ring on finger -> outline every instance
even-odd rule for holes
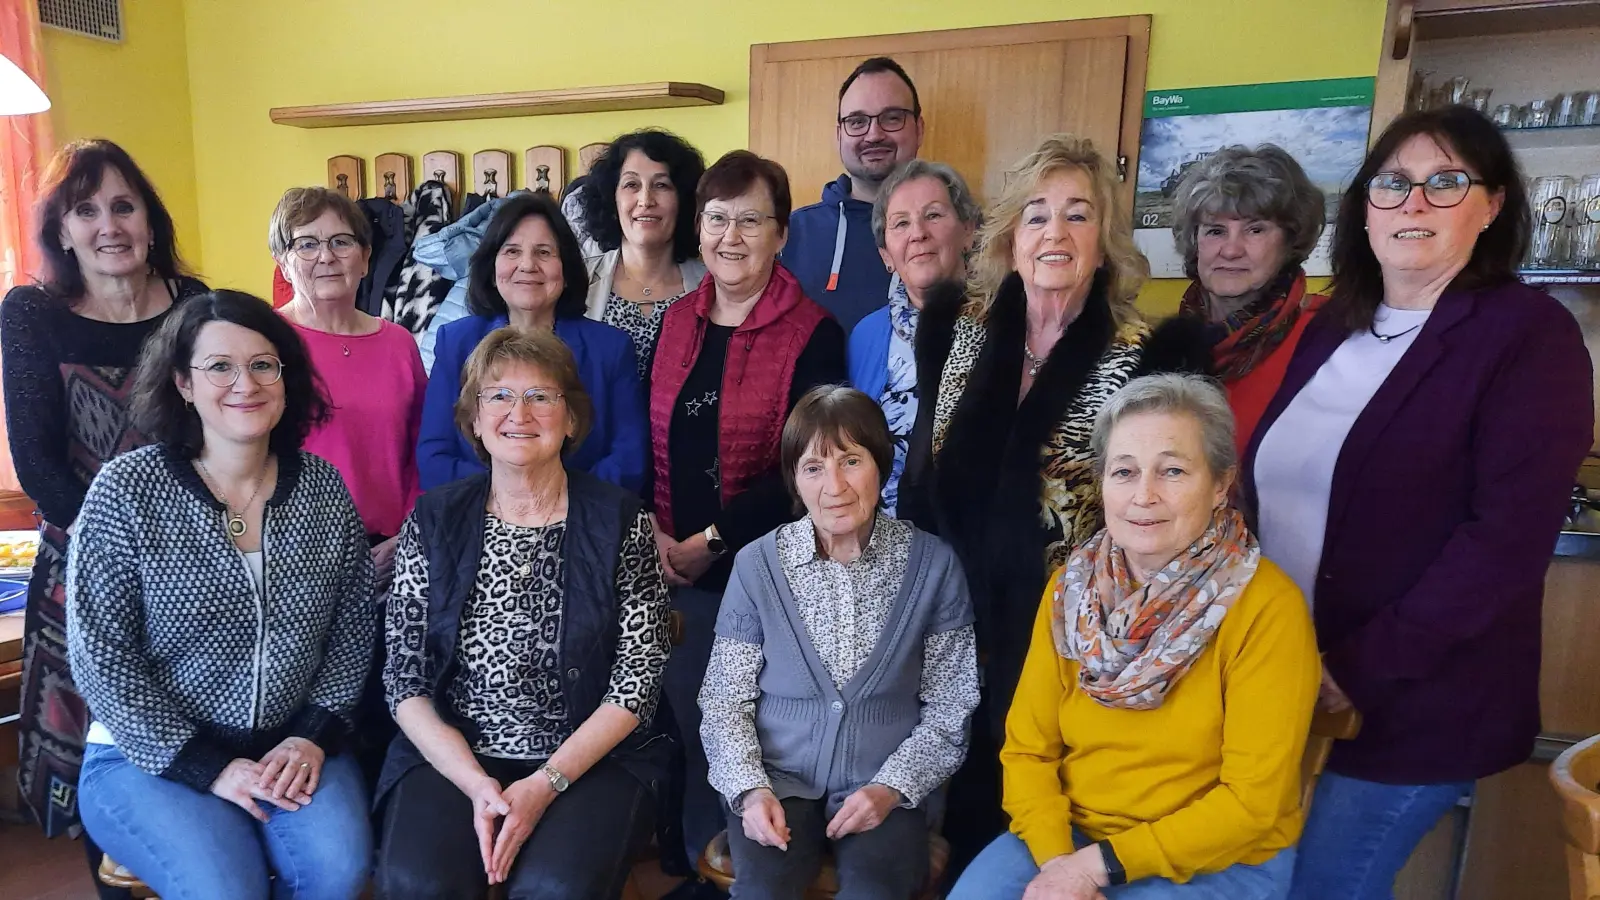
[[[301,770],[307,770],[310,768],[310,764],[307,762],[303,762],[299,765]]]

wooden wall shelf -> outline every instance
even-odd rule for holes
[[[724,91],[698,83],[656,82],[639,84],[425,98],[274,108],[269,111],[273,123],[303,128],[317,128],[444,121],[716,105],[724,103]]]

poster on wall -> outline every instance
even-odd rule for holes
[[[1265,143],[1277,144],[1295,157],[1313,182],[1326,194],[1328,222],[1333,220],[1339,197],[1364,158],[1374,93],[1373,77],[1152,91],[1146,95],[1134,210],[1135,241],[1150,261],[1154,278],[1185,278],[1183,261],[1177,254],[1171,229],[1174,192],[1185,174],[1197,162],[1221,148],[1238,144],[1252,147]],[[1305,267],[1309,275],[1329,275],[1328,249],[1332,231],[1326,231]]]

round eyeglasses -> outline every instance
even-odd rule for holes
[[[883,132],[899,132],[915,115],[914,111],[902,108],[890,107],[875,115],[856,113],[840,117],[837,121],[846,135],[857,137],[865,135],[870,129],[872,123],[875,119]]]
[[[526,403],[530,410],[537,414],[552,411],[563,397],[563,393],[543,388],[531,388],[520,394],[508,388],[489,388],[478,393],[479,404],[485,411],[497,416],[508,416],[513,412],[519,401]]]
[[[1367,181],[1366,191],[1369,204],[1375,208],[1386,210],[1398,208],[1405,203],[1414,189],[1421,186],[1426,202],[1437,208],[1449,208],[1459,205],[1466,197],[1473,185],[1484,185],[1483,181],[1471,177],[1467,172],[1459,170],[1442,170],[1419,182],[1414,182],[1406,174],[1395,172],[1380,172]]]
[[[277,383],[282,377],[283,363],[275,357],[264,356],[253,359],[243,366],[226,359],[212,359],[199,366],[190,366],[191,369],[201,371],[207,381],[219,388],[233,387],[238,381],[242,372],[248,370],[251,378],[257,385],[265,387]]]
[[[289,247],[301,260],[312,261],[320,257],[321,247],[325,244],[335,258],[344,259],[352,255],[360,246],[359,240],[352,234],[336,234],[324,240],[309,236],[304,236],[292,239]]]

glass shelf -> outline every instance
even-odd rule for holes
[[[1600,270],[1590,269],[1532,269],[1526,268],[1519,271],[1520,279],[1526,284],[1535,285],[1568,285],[1591,284],[1600,285]]]
[[[1600,146],[1600,125],[1578,125],[1576,126],[1553,126],[1538,128],[1528,128],[1502,129],[1510,145],[1515,149],[1537,149],[1594,146]]]

